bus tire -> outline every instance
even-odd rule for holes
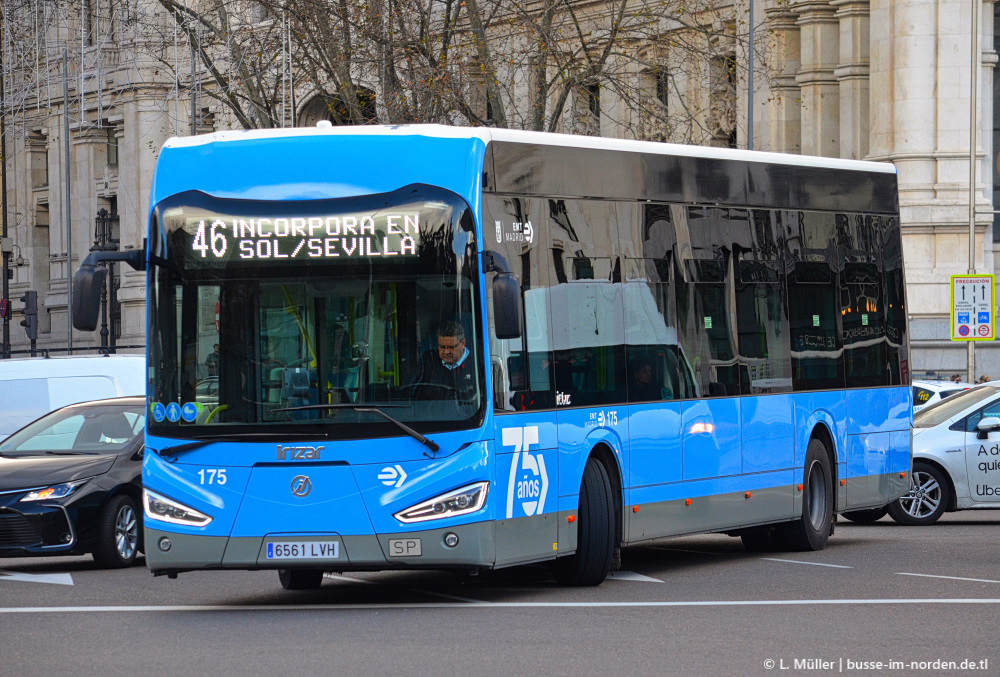
[[[557,560],[555,564],[555,577],[560,584],[570,586],[590,586],[597,585],[604,581],[610,571],[615,549],[614,498],[609,478],[604,465],[591,456],[586,462],[579,497],[577,550],[575,554]]]
[[[280,583],[285,590],[314,590],[319,588],[322,584],[324,571],[315,569],[278,569]]]
[[[803,482],[802,515],[792,522],[777,526],[774,536],[776,545],[782,550],[795,551],[818,551],[824,548],[832,532],[833,522],[833,479],[830,461],[825,445],[819,439],[813,438],[808,444],[804,469]]]

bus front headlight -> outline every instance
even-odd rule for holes
[[[212,518],[194,509],[160,495],[145,488],[143,494],[144,512],[147,519],[180,525],[202,527],[210,523]]]
[[[472,513],[482,509],[488,493],[489,481],[484,481],[462,487],[415,505],[394,515],[397,520],[404,523],[412,523],[458,516]]]

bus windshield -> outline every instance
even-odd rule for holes
[[[185,193],[161,202],[154,213],[150,306],[151,433],[174,437],[209,437],[228,432],[316,435],[328,440],[399,435],[399,429],[373,408],[424,433],[478,426],[485,411],[481,329],[476,319],[478,270],[472,214],[462,198],[431,186],[411,186],[389,194],[332,200],[256,201],[211,198],[201,193]]]

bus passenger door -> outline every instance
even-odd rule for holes
[[[542,413],[503,415],[496,416],[496,476],[494,500],[496,520],[496,566],[503,566],[549,558],[557,551],[558,533],[558,464],[557,429],[554,413]]]

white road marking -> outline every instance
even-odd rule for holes
[[[67,573],[39,574],[32,574],[17,572],[0,571],[0,581],[7,581],[5,580],[64,585],[74,585],[71,574]]]
[[[409,591],[414,593],[459,601],[469,603],[479,603],[482,601],[473,599],[431,591],[418,589],[409,589]],[[360,579],[326,572],[328,573],[324,573],[324,578],[335,580],[340,580],[355,583],[370,584],[379,584],[379,582],[365,579]]]
[[[474,599],[425,590],[417,589],[410,589],[410,591],[414,593],[454,600],[467,603],[478,604],[486,603],[481,600]]]
[[[982,579],[934,575],[913,573],[897,572],[897,575],[913,576],[918,577],[923,577],[952,580],[973,582],[1000,583],[998,580]]]
[[[849,566],[814,562],[792,560],[773,558],[768,558],[760,558],[763,560],[788,563],[810,565],[834,568],[850,569],[854,567]]]
[[[326,572],[323,577],[328,579],[335,580],[339,580],[346,581],[354,583],[367,584],[374,584],[375,582],[370,580],[354,578],[336,574]]]
[[[451,609],[514,609],[537,608],[541,609],[584,608],[654,608],[689,607],[791,606],[860,605],[1000,605],[1000,598],[904,598],[900,599],[824,599],[802,600],[748,600],[633,602],[497,602],[449,603],[445,602],[415,603],[286,605],[230,605],[125,606],[17,607],[0,608],[0,614],[103,613],[207,612],[260,611],[404,610],[446,608]]]
[[[618,571],[614,572],[609,572],[607,579],[614,580],[662,583],[662,580],[650,577],[630,571]]]

